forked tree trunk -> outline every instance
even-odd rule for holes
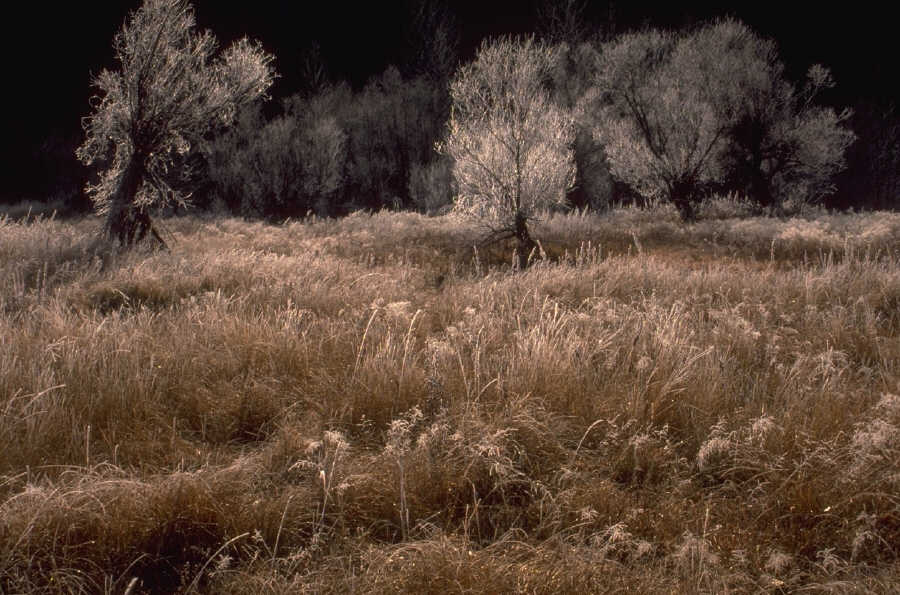
[[[517,241],[517,250],[518,266],[519,270],[524,270],[529,265],[529,258],[537,246],[531,237],[527,227],[527,220],[525,216],[517,213],[515,221],[515,237]]]
[[[144,209],[135,205],[135,199],[144,175],[144,167],[141,159],[134,155],[130,160],[123,173],[118,186],[111,197],[105,225],[105,231],[108,238],[114,242],[121,248],[129,248],[145,239],[149,233],[157,246],[165,248],[166,244],[155,228],[149,215]]]

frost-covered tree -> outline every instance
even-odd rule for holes
[[[255,215],[277,220],[305,215],[311,211],[321,215],[329,215],[335,194],[343,182],[346,151],[346,135],[329,112],[328,92],[324,91],[310,100],[296,96],[285,101],[283,114],[265,122],[259,109],[254,106],[242,113],[237,123],[213,142],[209,157],[209,176],[219,197],[228,205],[246,215]]]
[[[749,49],[740,31],[727,31],[717,40],[696,37],[680,38],[672,33],[650,30],[621,36],[603,48],[599,73],[599,87],[609,100],[598,118],[597,135],[604,145],[612,174],[647,198],[668,200],[676,206],[684,218],[691,218],[702,185],[722,177],[720,153],[725,148],[725,136],[733,122],[737,109],[741,71],[746,62],[742,50]],[[728,38],[733,38],[735,51],[713,54],[707,46],[711,41],[719,41],[724,51]]]
[[[834,191],[833,177],[845,167],[845,154],[856,137],[847,125],[851,113],[848,109],[838,114],[833,108],[816,105],[815,100],[820,92],[835,85],[828,69],[817,64],[809,69],[805,86],[799,91],[783,78],[783,67],[775,55],[772,43],[766,78],[756,81],[756,86],[747,89],[744,106],[736,123],[729,132],[725,161],[729,185],[747,194],[764,207],[780,207],[788,199],[804,202],[815,200]]]
[[[119,70],[104,70],[92,81],[99,92],[93,112],[85,121],[86,139],[76,153],[82,162],[101,169],[99,181],[87,188],[97,211],[106,217],[106,235],[123,246],[131,245],[150,233],[163,242],[152,226],[149,208],[185,203],[186,196],[173,182],[172,168],[213,129],[230,124],[239,108],[264,95],[274,80],[273,57],[245,37],[218,54],[216,40],[210,32],[196,32],[193,8],[184,0],[145,0],[141,7],[132,13],[112,42]]]
[[[477,219],[487,226],[494,238],[516,238],[519,267],[524,269],[535,246],[527,225],[542,209],[565,202],[566,191],[574,184],[575,169],[573,155],[574,128],[572,114],[552,101],[549,84],[557,50],[528,38],[520,40],[506,38],[483,43],[474,61],[460,68],[451,84],[452,109],[447,139],[439,148],[454,160],[453,172],[458,191],[454,211]]]
[[[603,47],[597,82],[605,104],[598,114],[596,134],[603,143],[612,174],[647,198],[669,200],[686,220],[691,218],[705,188],[725,184],[740,168],[754,181],[747,190],[762,202],[770,202],[765,193],[800,189],[805,194],[815,194],[842,165],[844,151],[854,135],[841,125],[847,116],[812,104],[813,91],[828,83],[827,71],[818,66],[811,69],[811,87],[799,94],[784,77],[776,46],[737,21],[727,18],[681,34],[651,30],[621,36]]]
[[[447,118],[446,88],[427,76],[404,78],[396,67],[391,66],[378,76],[372,78],[364,89],[338,109],[338,120],[348,136],[347,149],[348,153],[345,191],[356,200],[359,207],[376,208],[388,205],[403,206],[409,204],[408,189],[409,176],[413,169],[433,162],[437,156],[434,150],[435,142],[442,134]]]

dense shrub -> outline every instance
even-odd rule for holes
[[[340,214],[356,208],[404,207],[414,205],[425,209],[436,208],[449,200],[450,185],[441,171],[448,166],[439,162],[433,145],[442,133],[447,113],[446,91],[435,81],[425,76],[405,80],[396,68],[391,67],[356,94],[345,84],[324,87],[310,95],[295,95],[284,101],[282,113],[267,122],[259,110],[245,113],[239,126],[214,142],[210,158],[210,176],[220,196],[233,211],[276,218],[304,215],[311,210],[319,214]]]
[[[442,158],[427,164],[414,164],[410,170],[408,190],[410,199],[416,209],[428,213],[436,213],[452,205],[454,188],[452,173],[453,165],[451,159]]]

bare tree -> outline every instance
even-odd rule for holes
[[[553,102],[548,87],[557,50],[528,38],[522,40],[504,39],[483,43],[475,60],[459,69],[451,85],[452,108],[447,140],[438,147],[455,161],[453,171],[459,192],[454,209],[457,213],[476,218],[487,226],[493,239],[516,238],[519,267],[524,269],[535,246],[527,225],[542,209],[565,202],[566,191],[573,185],[575,171],[573,155],[574,128],[571,113]]]
[[[784,79],[774,43],[760,38],[741,22],[726,18],[681,35],[653,30],[623,36],[603,47],[597,87],[606,104],[598,113],[596,136],[603,142],[612,175],[646,197],[664,199],[675,205],[684,219],[691,219],[705,187],[726,182],[740,159],[745,161],[758,180],[753,189],[771,191],[774,184],[812,194],[821,193],[834,173],[843,167],[843,154],[854,135],[841,125],[848,116],[811,103],[818,89],[831,83],[827,70],[817,66],[810,70],[810,85],[800,94]]]
[[[117,71],[103,70],[93,81],[99,92],[93,112],[85,121],[86,139],[76,153],[84,164],[102,167],[99,182],[88,186],[87,190],[98,212],[106,216],[106,235],[123,246],[128,246],[151,234],[164,246],[162,239],[153,227],[148,210],[154,207],[185,203],[186,195],[171,183],[173,165],[200,143],[211,130],[231,123],[239,108],[264,95],[274,80],[273,57],[245,37],[216,56],[217,43],[211,32],[196,33],[192,6],[184,0],[145,0],[141,7],[131,14],[112,43],[119,66]]]
[[[773,51],[765,74],[769,76],[752,87],[748,86],[741,114],[729,133],[725,164],[730,183],[751,196],[762,206],[781,209],[785,200],[793,199],[803,203],[832,193],[835,189],[833,177],[845,167],[845,153],[856,137],[846,124],[852,114],[849,109],[838,113],[832,108],[816,105],[815,100],[819,93],[835,85],[828,69],[818,64],[809,69],[805,86],[799,92],[783,78],[783,68]]]
[[[691,219],[699,188],[702,184],[719,177],[717,153],[724,147],[725,134],[732,122],[729,113],[733,110],[728,79],[722,80],[721,101],[715,101],[701,79],[708,75],[699,59],[704,56],[694,47],[679,47],[679,39],[672,33],[652,30],[621,36],[602,50],[599,86],[609,100],[598,120],[597,134],[604,145],[612,174],[647,198],[667,199],[675,205],[684,218]]]
[[[407,35],[411,52],[411,70],[413,75],[425,75],[437,81],[446,81],[452,74],[457,63],[459,40],[459,34],[457,24],[446,0],[415,0],[410,3],[410,23]]]
[[[586,17],[587,0],[543,0],[537,7],[537,15],[538,27],[542,37],[551,43],[567,43],[575,45],[587,39],[591,29]]]

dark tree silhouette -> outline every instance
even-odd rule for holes
[[[187,196],[173,182],[173,168],[213,130],[231,124],[239,108],[266,94],[276,75],[271,65],[274,58],[245,37],[217,55],[217,42],[210,32],[195,33],[195,19],[191,5],[183,0],[145,0],[142,6],[131,14],[112,42],[119,67],[117,71],[103,70],[93,81],[99,92],[93,112],[84,122],[86,139],[76,153],[83,164],[101,168],[99,181],[86,188],[97,211],[106,217],[105,231],[109,238],[121,246],[130,246],[150,234],[164,247],[164,242],[153,227],[149,212],[150,208],[185,203]]]
[[[852,121],[853,130],[858,134],[858,140],[847,152],[848,169],[840,175],[840,205],[882,209],[897,209],[900,205],[900,114],[892,101],[862,101],[856,105]]]
[[[834,82],[829,71],[821,65],[813,65],[809,70],[805,86],[799,91],[786,81],[773,44],[769,42],[766,76],[755,85],[748,85],[740,115],[728,135],[728,146],[724,158],[728,184],[751,197],[761,206],[782,209],[785,200],[793,198],[802,202],[818,199],[834,191],[833,177],[844,168],[847,149],[856,137],[846,124],[851,115],[849,109],[839,113],[833,109],[816,105],[815,99],[822,90],[834,87]]]
[[[426,76],[435,81],[448,81],[457,65],[459,42],[459,30],[454,16],[446,0],[415,0],[410,3],[410,20],[408,34],[410,57],[409,72],[415,76]]]
[[[289,217],[302,217],[311,211],[327,216],[330,200],[341,185],[346,155],[346,135],[331,114],[327,100],[308,100],[298,95],[284,102],[284,114],[265,122],[258,106],[251,107],[240,116],[237,123],[213,142],[209,154],[209,176],[219,196],[243,215],[259,215],[277,222]]]
[[[586,40],[591,34],[591,28],[586,16],[587,0],[546,0],[537,5],[537,25],[542,38],[551,44],[566,43],[576,45]]]

